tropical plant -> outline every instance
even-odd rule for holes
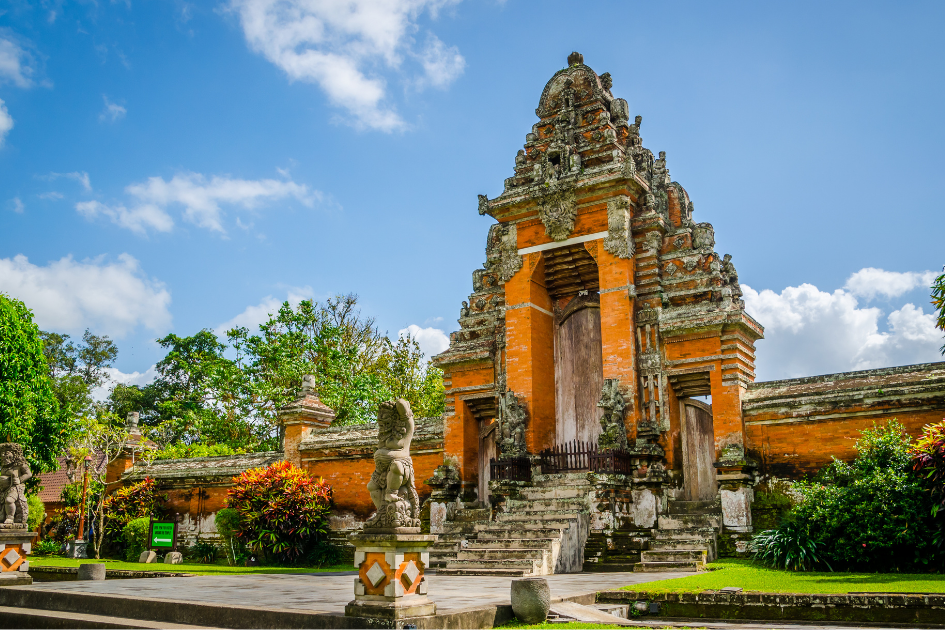
[[[932,285],[931,299],[934,310],[933,314],[936,318],[936,327],[945,331],[945,266],[943,266],[943,273],[936,277]],[[945,343],[941,348],[941,352],[945,355]]]
[[[775,568],[796,571],[810,571],[821,565],[825,566],[832,571],[829,563],[822,557],[821,544],[811,539],[809,533],[795,521],[784,521],[778,529],[762,531],[753,537],[749,544],[749,551],[757,561]]]
[[[39,329],[32,320],[33,313],[20,301],[0,293],[0,437],[21,444],[34,475],[27,482],[27,489],[31,491],[39,486],[39,473],[56,470],[58,466],[56,459],[70,438],[74,417],[61,411],[52,386]]]
[[[151,521],[150,517],[145,516],[133,519],[129,521],[122,527],[120,536],[123,543],[125,560],[129,562],[135,562],[148,547],[149,528]]]
[[[106,536],[110,541],[115,542],[126,540],[124,533],[125,527],[131,522],[143,518],[148,519],[152,517],[160,519],[166,514],[165,504],[168,498],[166,494],[160,494],[157,490],[155,482],[152,478],[147,477],[142,481],[122,487],[110,495],[106,497],[103,508],[105,516],[104,523],[104,531]]]
[[[60,554],[62,550],[62,543],[49,539],[44,539],[33,544],[30,554],[38,557],[56,555]]]
[[[331,487],[321,479],[314,479],[292,463],[283,461],[264,468],[251,469],[235,477],[233,486],[228,492],[227,505],[239,514],[239,537],[255,552],[276,563],[294,564],[304,560],[310,550],[326,538],[328,531],[328,519],[331,508]]]
[[[937,529],[934,541],[937,547],[941,548],[945,543],[945,419],[939,423],[925,426],[923,433],[915,444],[912,450],[913,459],[912,464],[913,470],[928,493],[931,501],[931,515],[937,525]]]
[[[194,544],[189,548],[188,552],[189,556],[198,562],[211,564],[215,561],[218,550],[218,546],[211,542],[198,538]]]
[[[187,444],[180,443],[168,445],[154,453],[154,459],[158,460],[173,459],[182,459],[208,457],[215,457],[235,455],[245,453],[247,449],[241,448],[235,449],[228,445],[224,444],[211,444],[209,445],[201,443]]]

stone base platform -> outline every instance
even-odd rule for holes
[[[437,602],[436,615],[399,619],[367,619],[345,615],[345,606],[351,600],[352,584],[357,572],[286,574],[259,574],[235,576],[207,576],[155,579],[44,583],[0,589],[0,611],[16,609],[17,617],[16,627],[71,627],[61,619],[73,619],[83,627],[122,628],[162,627],[271,628],[359,628],[367,627],[398,628],[408,624],[421,628],[491,628],[513,619],[510,603],[510,578],[492,577],[448,577],[427,573],[430,594]],[[562,574],[548,576],[553,601],[566,600],[592,604],[597,591],[682,575],[662,574],[607,573],[603,574]]]

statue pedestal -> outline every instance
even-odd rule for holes
[[[429,553],[426,549],[437,540],[437,536],[420,534],[418,528],[397,528],[410,533],[389,533],[366,531],[350,535],[349,539],[356,547],[354,563],[360,573],[355,580],[355,599],[345,607],[346,616],[392,620],[435,615],[436,604],[427,598],[427,585],[424,574],[429,562]]]
[[[29,563],[25,557],[30,553],[33,539],[39,534],[27,530],[25,524],[0,524],[0,579],[8,579],[14,577],[28,576]]]

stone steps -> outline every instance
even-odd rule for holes
[[[527,522],[531,523],[560,522],[566,525],[576,518],[577,510],[573,511],[555,510],[519,510],[512,512],[501,512],[496,515],[496,522]]]
[[[465,550],[471,551],[478,549],[544,549],[548,547],[559,538],[485,538],[481,536],[475,541],[470,541]]]
[[[704,569],[704,563],[692,562],[639,562],[634,565],[634,572],[697,572]]]
[[[707,549],[691,550],[668,550],[661,549],[657,550],[649,550],[641,552],[641,562],[645,563],[658,562],[656,563],[675,562],[699,562],[705,565],[707,554]]]
[[[511,559],[518,560],[536,560],[544,562],[548,553],[546,549],[540,548],[533,548],[515,547],[513,548],[483,549],[481,548],[471,550],[467,549],[459,551],[457,556],[457,560],[507,560]]]
[[[529,500],[508,500],[504,506],[504,511],[508,512],[527,511],[531,512],[550,511],[586,511],[588,508],[587,500],[579,498],[568,498],[542,497]]]
[[[159,621],[125,618],[109,615],[103,615],[66,611],[49,610],[30,608],[0,606],[0,624],[6,628],[77,628],[100,629],[181,629],[204,628],[208,626],[201,626],[170,623]]]
[[[588,487],[579,485],[570,485],[561,487],[557,486],[543,487],[529,487],[521,489],[521,495],[529,500],[572,499],[586,499]]]
[[[446,570],[467,569],[507,569],[524,571],[523,575],[540,575],[542,567],[542,559],[525,559],[513,558],[491,559],[478,558],[476,559],[458,559],[449,563]],[[442,574],[439,570],[437,574]]]
[[[515,569],[465,568],[449,569],[451,568],[444,568],[442,569],[437,569],[436,575],[447,576],[481,576],[504,577],[522,577],[534,575],[523,570]]]
[[[546,524],[542,527],[519,527],[514,529],[510,527],[511,523],[504,524],[493,523],[481,526],[477,531],[477,540],[483,540],[493,538],[502,538],[506,539],[525,538],[533,539],[546,538],[560,539],[563,530],[565,526],[551,527]],[[516,525],[521,525],[521,523],[516,523]]]

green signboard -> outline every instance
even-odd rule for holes
[[[175,546],[176,524],[172,522],[155,522],[151,522],[150,544],[152,548],[172,548]]]

